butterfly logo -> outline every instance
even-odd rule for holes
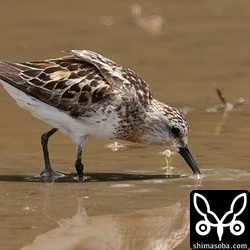
[[[196,210],[203,218],[203,219],[196,223],[195,229],[198,234],[202,236],[208,235],[212,227],[217,228],[217,233],[219,241],[221,242],[225,227],[229,227],[231,233],[236,236],[243,234],[245,230],[245,226],[243,222],[236,218],[245,210],[247,203],[247,194],[243,193],[236,196],[231,203],[230,210],[223,215],[220,220],[217,215],[212,211],[211,211],[209,203],[205,197],[199,193],[195,193],[193,197],[193,203]],[[239,210],[239,205],[243,201],[243,205]],[[204,206],[198,206],[198,202],[200,202],[199,204]],[[236,208],[235,204],[238,203]],[[231,218],[230,222],[227,221]]]

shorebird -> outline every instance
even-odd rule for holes
[[[120,139],[145,144],[160,145],[173,148],[181,155],[196,175],[200,175],[201,173],[187,146],[189,130],[189,126],[186,120],[178,110],[154,99],[149,87],[139,75],[130,69],[126,68],[103,56],[94,52],[86,50],[71,50],[69,55],[59,58],[33,62],[15,63],[0,61],[0,82],[7,91],[16,101],[19,106],[30,111],[35,117],[51,125],[53,128],[41,136],[45,167],[40,176],[44,177],[61,176],[51,168],[48,146],[48,140],[58,130],[65,134],[70,136],[77,146],[77,153],[75,167],[79,178],[83,178],[82,149],[87,138],[99,138]]]

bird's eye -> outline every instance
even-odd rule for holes
[[[180,130],[177,126],[173,126],[171,129],[172,134],[176,136],[178,136],[180,134]]]

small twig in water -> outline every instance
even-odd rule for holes
[[[246,101],[242,97],[237,100],[233,102],[228,102],[223,93],[220,87],[216,86],[215,89],[217,94],[218,94],[220,101],[221,99],[222,104],[211,108],[206,109],[206,112],[211,113],[215,113],[219,111],[227,112],[232,110],[236,107],[241,105]]]
[[[222,90],[217,86],[215,86],[216,91],[220,99],[225,106],[229,105],[228,104],[228,101],[226,99],[223,95]]]
[[[235,107],[243,104],[245,100],[242,97],[237,100],[238,101],[232,102],[228,102],[223,93],[220,87],[216,86],[215,85],[215,89],[218,95],[218,96],[222,103],[222,105],[216,106],[217,107],[207,109],[206,112],[216,112],[221,111],[223,112],[221,121],[220,121],[216,127],[215,131],[215,135],[217,136],[220,135],[220,134],[228,116],[228,111],[230,111],[234,109]]]

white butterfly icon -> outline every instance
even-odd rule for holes
[[[224,233],[224,227],[229,227],[231,233],[236,236],[241,235],[245,230],[245,226],[242,221],[236,219],[244,210],[246,208],[247,202],[247,197],[246,193],[243,193],[236,196],[233,200],[230,207],[230,210],[223,215],[221,219],[219,219],[217,215],[212,211],[210,210],[210,206],[207,200],[203,195],[196,193],[195,192],[193,199],[193,203],[196,210],[199,214],[203,216],[204,220],[200,220],[196,225],[195,228],[197,233],[202,236],[207,235],[210,231],[212,226],[217,228],[217,233],[219,240],[220,241],[221,241],[223,233]],[[197,200],[200,199],[205,203],[206,211],[202,212],[198,205]],[[233,211],[236,210],[235,205],[238,200],[243,198],[243,204],[239,211]],[[224,223],[225,220],[231,213],[233,216],[232,220],[228,223]],[[216,221],[216,223],[211,222],[209,219],[209,216],[211,220],[211,215]]]

